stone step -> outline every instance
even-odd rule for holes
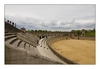
[[[30,45],[27,43],[26,42],[25,49],[28,50],[30,49]]]
[[[22,40],[21,39],[17,46],[19,47],[20,43],[21,45]]]
[[[24,48],[25,50],[26,41],[24,44]]]
[[[35,47],[31,45],[30,46],[30,51],[35,52],[33,53],[39,54],[39,53],[36,47]]]
[[[17,37],[14,35],[8,35],[10,36],[5,36],[5,41],[12,38]]]
[[[5,32],[6,33],[8,33],[6,29]]]
[[[15,45],[15,47],[18,47],[18,44],[21,40],[18,39],[11,44]]]
[[[12,35],[12,33],[5,33],[5,36]]]
[[[11,41],[10,44],[12,44],[17,40],[19,39],[15,39]]]
[[[20,48],[24,48],[24,46],[25,42],[23,40],[19,45]]]
[[[17,40],[17,37],[14,37],[10,39],[5,41],[5,42],[10,43],[15,40]]]

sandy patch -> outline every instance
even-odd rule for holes
[[[58,41],[51,44],[52,49],[53,48],[59,53],[69,59],[80,64],[95,64],[95,41],[89,40],[60,40],[62,41]]]

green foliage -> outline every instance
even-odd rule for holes
[[[71,30],[71,32],[76,32],[76,30]]]
[[[82,32],[79,30],[78,30],[75,32],[79,35],[81,35]]]
[[[31,32],[34,32],[34,30],[31,30]]]
[[[42,30],[38,30],[38,32],[42,32]]]
[[[37,30],[34,31],[37,32]]]
[[[42,32],[47,32],[47,30],[42,30]]]
[[[30,33],[37,32],[49,32],[46,30],[27,30],[27,32],[32,32]]]
[[[85,30],[85,36],[90,36],[95,37],[95,31],[96,31],[94,27],[91,31],[91,29],[87,30]],[[82,31],[80,30],[71,30],[71,32],[74,32],[78,34],[79,35],[83,34],[82,33]]]
[[[95,32],[88,32],[87,31],[86,36],[90,36],[94,37],[95,36]]]
[[[95,32],[95,28],[94,27],[93,32]]]

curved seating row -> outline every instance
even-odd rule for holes
[[[40,54],[51,59],[55,61],[57,61],[63,64],[67,64],[58,57],[54,54],[48,46],[46,42],[46,39],[44,38],[39,41],[39,46],[38,44],[37,48]]]
[[[18,47],[26,49],[30,51],[35,51],[35,53],[39,54],[36,48],[36,46],[34,46],[18,38],[17,37],[17,36],[10,33],[5,33],[5,42],[15,46],[16,47]]]
[[[52,59],[50,59],[50,58],[40,54],[37,48],[37,46],[34,46],[20,39],[15,35],[11,33],[5,33],[5,47],[6,45],[5,50],[5,56],[6,54],[5,59],[5,63],[8,64],[6,63],[10,64],[8,63],[13,64],[11,63],[16,64],[21,64],[19,63],[24,64],[22,63],[27,64],[63,64],[59,62]]]

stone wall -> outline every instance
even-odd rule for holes
[[[49,44],[50,46],[51,44],[51,43],[61,40],[70,39],[70,37],[66,36],[60,36],[56,37],[53,37],[48,39],[47,41]]]
[[[81,37],[80,35],[79,37],[75,37],[74,39],[78,39],[79,38],[81,40],[95,40],[95,37],[89,37],[83,36]]]

